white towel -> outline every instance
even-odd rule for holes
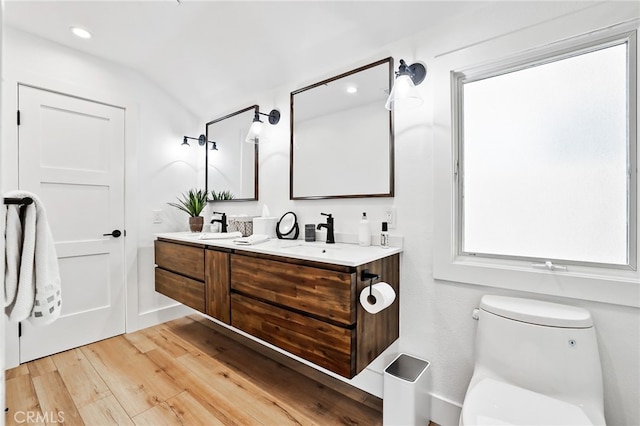
[[[19,206],[13,205],[7,205],[5,236],[5,302],[4,306],[6,307],[14,303],[17,291],[20,265],[20,257],[22,246],[22,226],[19,216]]]
[[[60,315],[61,305],[61,282],[57,257],[52,235],[46,217],[46,212],[42,203],[36,195],[25,191],[15,191],[5,194],[5,197],[17,198],[30,197],[35,201],[27,206],[22,223],[23,237],[18,284],[15,298],[7,309],[10,320],[17,321],[28,319],[33,325],[45,325],[51,323]]]
[[[238,231],[233,231],[235,232],[219,233],[209,233],[203,232],[197,239],[203,240],[210,239],[228,239],[242,237],[242,233]]]

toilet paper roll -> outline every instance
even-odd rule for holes
[[[274,217],[254,217],[253,220],[253,233],[267,235],[271,238],[276,238],[276,227],[278,218]]]
[[[394,301],[396,297],[396,294],[393,288],[386,282],[380,282],[373,285],[371,289],[368,286],[363,289],[360,294],[360,303],[367,312],[375,314],[390,306]],[[370,298],[370,294],[374,299]]]

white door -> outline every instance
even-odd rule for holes
[[[24,362],[124,333],[125,329],[124,213],[124,109],[31,87],[19,85],[19,188],[37,194],[45,207],[59,259],[62,291],[62,307],[60,317],[50,325],[38,327],[23,321],[20,341],[20,362]],[[116,229],[124,234],[118,238],[108,234]]]

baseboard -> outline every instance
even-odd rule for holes
[[[4,362],[2,366],[5,370],[19,366],[19,349],[18,326],[18,322],[9,321],[5,314],[4,319],[4,335],[3,344]]]
[[[127,328],[126,332],[129,333],[156,325],[162,323],[193,314],[198,312],[182,304],[176,304],[170,306],[138,313],[137,324],[131,324],[127,321]]]
[[[461,410],[461,405],[438,395],[431,394],[431,421],[441,426],[455,426],[459,425],[459,421]]]

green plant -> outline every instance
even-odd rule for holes
[[[217,191],[213,190],[211,191],[212,199],[213,201],[228,200],[234,199],[235,197],[229,190],[216,192]]]
[[[169,205],[177,208],[185,212],[192,217],[198,217],[202,211],[206,207],[207,201],[207,190],[192,189],[185,193],[182,194],[182,198],[178,197],[178,203],[168,203]]]

